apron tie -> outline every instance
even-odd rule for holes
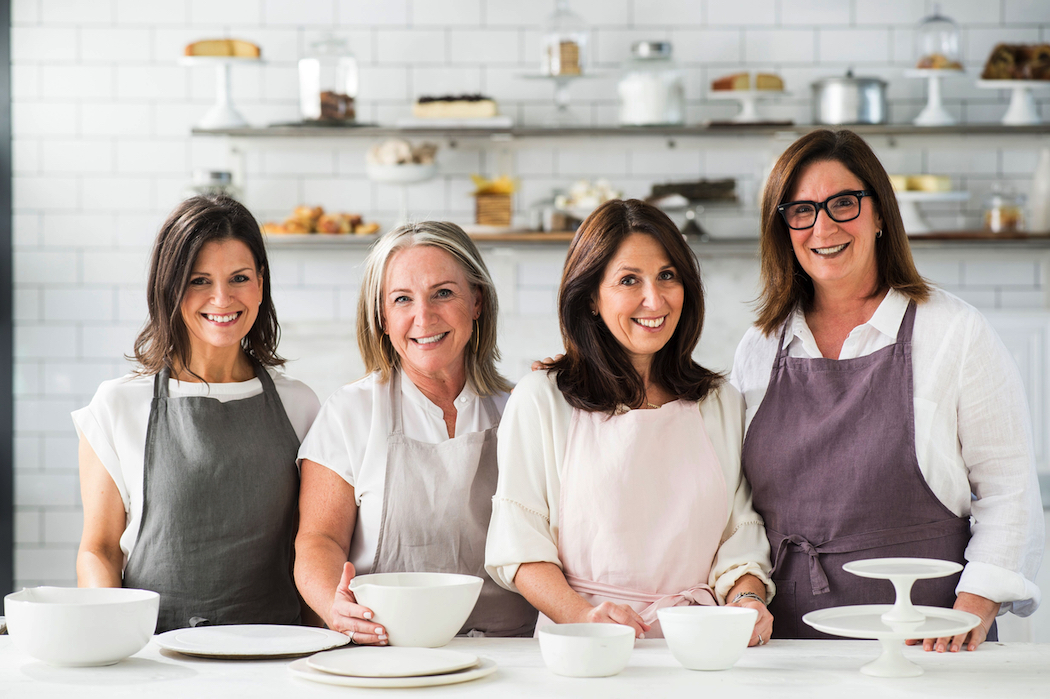
[[[695,605],[717,606],[713,591],[709,585],[702,583],[679,592],[670,594],[656,593],[647,593],[632,589],[579,578],[570,574],[565,574],[566,581],[574,591],[616,602],[625,602],[634,606],[632,603],[642,603],[647,605],[638,612],[645,623],[651,625],[659,619],[657,613],[660,608]]]
[[[788,545],[795,545],[804,553],[809,556],[809,567],[812,595],[819,595],[830,593],[829,580],[819,560],[820,546],[816,546],[804,537],[797,535],[783,535],[767,529],[767,533],[771,536],[779,536],[780,540],[774,558],[774,572],[776,572],[777,564],[782,561]]]

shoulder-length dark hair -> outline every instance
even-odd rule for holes
[[[623,406],[639,408],[647,404],[644,381],[632,364],[627,352],[614,337],[600,317],[592,313],[607,266],[627,237],[635,233],[651,236],[664,248],[684,287],[684,299],[681,317],[672,337],[653,359],[650,380],[680,399],[701,400],[722,381],[722,376],[697,364],[691,357],[702,331],[704,315],[704,297],[698,261],[675,225],[662,211],[640,200],[611,200],[597,208],[581,225],[570,245],[559,291],[559,322],[565,349],[564,356],[546,368],[557,373],[558,387],[572,406],[584,410],[614,414]]]
[[[160,229],[152,251],[147,288],[148,319],[134,344],[134,358],[140,365],[139,374],[158,374],[162,368],[188,367],[190,363],[190,347],[187,330],[182,317],[181,306],[197,256],[206,243],[235,239],[243,242],[251,251],[257,272],[263,280],[262,300],[255,323],[241,342],[243,351],[264,366],[280,366],[286,362],[276,352],[280,332],[272,297],[268,260],[259,225],[248,209],[234,199],[224,196],[197,196],[182,202],[169,216]]]
[[[812,281],[796,259],[788,228],[776,208],[794,192],[800,172],[813,162],[838,161],[861,181],[863,188],[872,191],[871,204],[882,220],[882,236],[875,245],[877,269],[877,289],[894,288],[920,304],[928,298],[931,288],[919,274],[914,263],[894,191],[883,166],[866,142],[854,132],[845,129],[836,131],[821,129],[802,136],[785,150],[776,163],[766,183],[762,201],[761,240],[761,272],[763,288],[759,301],[757,326],[767,336],[776,331],[800,303],[805,308],[812,304],[814,292]]]

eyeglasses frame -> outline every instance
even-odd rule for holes
[[[792,230],[807,230],[815,226],[817,218],[822,209],[832,221],[838,223],[844,223],[854,220],[859,217],[862,209],[862,198],[867,197],[874,197],[874,192],[867,190],[854,190],[841,192],[831,196],[822,202],[803,200],[788,202],[778,205],[777,210],[781,215],[786,226]],[[844,195],[852,195],[858,197],[858,211],[856,216],[843,220],[836,219],[827,207],[828,202]],[[814,222],[808,226],[796,228],[790,225],[787,219],[786,208],[798,204],[809,204],[815,206]]]

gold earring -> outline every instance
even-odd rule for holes
[[[474,351],[476,355],[479,349],[480,339],[480,326],[477,319],[474,319]]]

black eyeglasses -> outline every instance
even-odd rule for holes
[[[788,227],[793,230],[804,230],[814,226],[819,212],[822,208],[832,220],[839,223],[851,221],[859,217],[861,210],[861,198],[873,196],[872,191],[858,190],[836,194],[822,202],[808,201],[788,202],[777,206],[777,210],[782,216]]]

